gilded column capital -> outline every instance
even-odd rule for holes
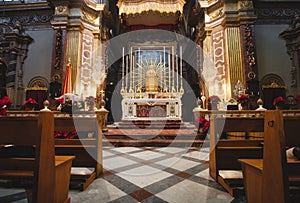
[[[251,0],[238,0],[240,1],[225,2],[224,7],[224,12],[225,14],[223,22],[222,21],[223,26],[229,27],[230,26],[239,26],[243,24],[254,24],[257,18],[255,14],[254,15],[253,1]]]
[[[228,1],[220,0],[217,0],[213,1],[200,1],[199,3],[201,8],[204,9],[205,17],[205,21],[206,27],[208,27],[213,28],[218,26],[221,25],[225,27],[230,27],[239,26],[243,24],[254,24],[257,18],[255,14],[254,15],[253,1],[251,0]]]

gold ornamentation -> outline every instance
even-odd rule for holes
[[[119,8],[119,13],[120,17],[123,14],[128,15],[132,14],[132,15],[136,14],[140,14],[144,12],[155,11],[162,13],[174,13],[178,12],[183,13],[183,7],[185,3],[185,0],[157,0],[149,2],[150,1],[145,1],[141,0],[137,2],[133,2],[130,0],[120,0],[117,5]]]
[[[271,84],[267,85],[262,85],[262,89],[267,88],[282,88],[286,89],[288,87],[281,85],[280,85],[274,80]]]
[[[87,20],[88,22],[92,22],[92,23],[96,20],[96,16],[94,16],[89,13],[85,11],[82,11],[82,15],[83,19]]]
[[[29,88],[24,89],[27,91],[30,90],[43,90],[47,91],[49,89],[46,87],[41,87],[37,84],[34,84],[34,86]]]
[[[212,20],[214,20],[220,17],[224,14],[223,9],[222,7],[221,9],[220,9],[213,13],[211,15]]]

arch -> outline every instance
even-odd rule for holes
[[[29,82],[26,89],[26,99],[31,98],[35,99],[38,103],[38,107],[39,109],[43,108],[43,103],[48,97],[48,88],[49,84],[46,78],[39,76],[32,78]]]
[[[32,88],[36,87],[41,88],[47,88],[48,90],[49,83],[47,79],[43,77],[39,76],[32,78],[28,83],[27,88]]]
[[[268,74],[264,76],[261,80],[261,87],[262,89],[267,88],[286,88],[285,82],[284,81],[279,75],[275,74]]]
[[[264,76],[261,81],[261,85],[263,96],[264,107],[268,109],[274,109],[275,107],[273,104],[274,99],[279,96],[286,97],[286,88],[287,88],[284,81],[279,75],[273,74],[268,74]]]

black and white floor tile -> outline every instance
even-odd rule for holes
[[[104,172],[103,177],[97,179],[84,191],[70,190],[71,203],[104,203],[108,202],[115,203],[132,203],[137,202],[158,203],[162,202],[185,203],[202,203],[210,202],[212,203],[241,202],[245,201],[235,199],[228,194],[221,186],[209,177],[208,168],[208,148],[194,149],[174,148],[170,147],[164,148],[144,147],[146,148],[126,147],[121,147],[117,148],[111,147],[105,147],[103,153],[103,160]],[[19,194],[19,202],[27,202],[27,200],[22,198],[22,190],[14,190],[0,189],[0,199],[5,196],[5,202],[12,202],[17,198],[10,194],[16,193]]]

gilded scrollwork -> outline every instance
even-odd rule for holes
[[[223,8],[221,8],[211,14],[210,16],[212,20],[214,20],[222,16],[223,16],[224,12]]]
[[[85,11],[82,11],[82,15],[83,19],[89,22],[94,22],[96,20],[96,16],[89,13]]]

